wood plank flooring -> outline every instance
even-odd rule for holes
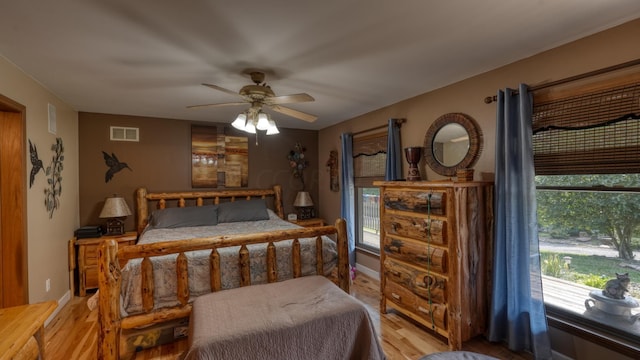
[[[352,287],[352,294],[367,306],[382,342],[382,347],[389,360],[415,360],[426,354],[448,350],[445,340],[390,309],[387,314],[379,314],[379,281],[359,273]],[[48,359],[57,360],[90,360],[96,358],[97,344],[97,311],[90,311],[86,305],[88,297],[74,297],[57,315],[48,325],[45,330],[45,340]],[[531,354],[518,354],[510,351],[504,346],[490,343],[480,337],[464,343],[464,350],[487,354],[503,360],[532,360]],[[152,359],[167,360],[179,359],[180,355],[186,350],[187,340],[181,340],[170,344],[160,346],[133,354],[133,359],[140,360]]]

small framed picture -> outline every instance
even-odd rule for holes
[[[289,213],[291,214],[288,214],[288,221],[297,221],[297,214],[293,213]]]

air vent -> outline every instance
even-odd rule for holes
[[[110,141],[128,141],[139,142],[139,128],[126,127],[122,127],[110,126]]]

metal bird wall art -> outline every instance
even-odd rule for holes
[[[109,154],[104,151],[102,151],[104,158],[106,164],[109,168],[105,174],[105,183],[108,183],[112,179],[115,174],[125,168],[129,169],[130,171],[134,171],[124,162],[120,162],[114,153]]]
[[[30,159],[32,166],[31,173],[30,171],[29,187],[31,188],[34,182],[36,176],[41,169],[44,173],[43,162],[39,159],[36,146],[32,144],[31,140],[29,138],[29,143]]]

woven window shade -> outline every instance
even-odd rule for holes
[[[354,184],[359,187],[366,186],[372,186],[373,181],[384,179],[386,160],[387,132],[383,132],[357,138],[354,138],[353,143],[354,173]]]
[[[544,102],[536,103],[534,98],[533,119],[533,147],[536,175],[592,174],[640,173],[640,82],[635,83]]]

